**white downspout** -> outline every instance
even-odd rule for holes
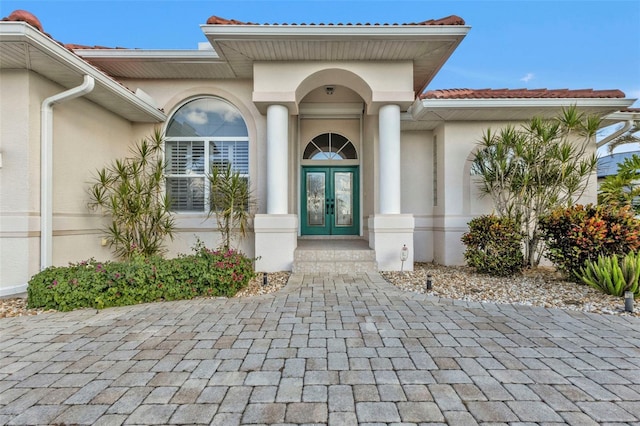
[[[623,134],[629,130],[632,126],[633,124],[633,120],[628,120],[622,128],[611,134],[606,137],[597,143],[597,148],[600,148],[608,143],[615,138]]]
[[[40,205],[40,266],[42,270],[52,265],[53,202],[53,107],[55,104],[64,102],[84,95],[90,92],[94,89],[95,81],[92,76],[85,75],[83,83],[78,86],[47,98],[43,101],[41,109],[41,179],[40,184],[41,190]]]

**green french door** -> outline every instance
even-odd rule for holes
[[[302,167],[302,206],[301,212],[302,222],[301,231],[302,235],[359,235],[359,195],[358,167]]]

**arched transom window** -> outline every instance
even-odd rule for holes
[[[315,137],[307,145],[303,154],[303,159],[308,160],[353,160],[357,159],[357,153],[355,147],[352,142],[342,135],[335,133],[326,133]]]
[[[177,110],[167,124],[165,150],[167,195],[171,201],[172,210],[186,212],[208,212],[208,181],[206,177],[214,167],[225,167],[230,164],[232,169],[248,179],[249,173],[248,136],[247,127],[239,111],[229,103],[219,98],[207,97],[189,101]]]

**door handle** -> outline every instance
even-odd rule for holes
[[[334,201],[333,199],[327,199],[326,204],[326,214],[328,214],[333,215],[335,206]]]

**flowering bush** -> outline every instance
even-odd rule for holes
[[[640,221],[634,217],[634,213],[629,206],[618,208],[606,205],[578,205],[568,208],[558,209],[540,219],[540,226],[542,238],[547,248],[546,255],[558,268],[568,274],[570,278],[580,282],[581,270],[587,260],[596,261],[598,256],[625,255],[630,252],[634,252],[640,249]]]
[[[65,311],[86,307],[101,308],[167,300],[187,299],[199,296],[232,296],[246,285],[254,275],[251,259],[234,250],[222,251],[215,251],[198,244],[191,255],[182,255],[174,259],[163,259],[157,256],[147,257],[140,255],[132,256],[130,260],[123,262],[106,262],[102,263],[92,259],[64,267],[51,267],[33,276],[28,284],[28,304],[30,308],[44,308]]]

